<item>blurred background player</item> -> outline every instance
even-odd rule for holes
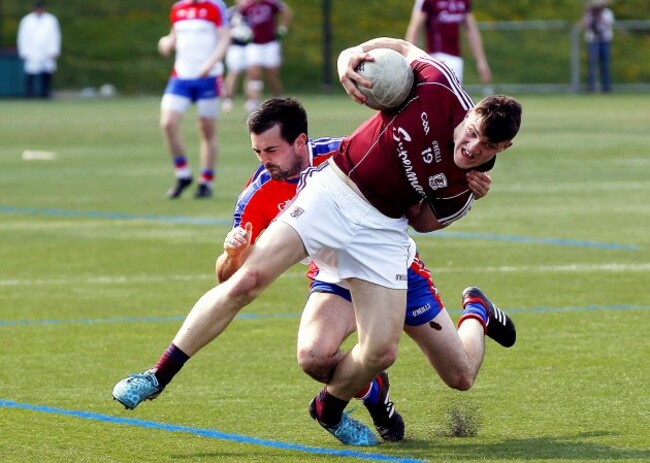
[[[232,100],[237,92],[240,77],[245,74],[247,69],[246,54],[246,48],[252,37],[252,32],[250,28],[246,23],[241,13],[241,8],[246,4],[247,0],[238,0],[228,10],[230,22],[231,38],[231,42],[226,55],[226,68],[227,72],[224,80],[222,106],[222,110],[229,113],[234,105]]]
[[[491,83],[491,73],[484,50],[481,37],[472,11],[472,2],[468,0],[453,0],[442,2],[434,0],[416,0],[406,34],[405,39],[417,46],[423,30],[426,38],[426,45],[425,49],[429,55],[445,62],[454,72],[462,84],[463,78],[464,63],[461,53],[461,45],[460,30],[463,25],[466,30],[469,45],[476,62],[477,72],[482,83],[487,84]]]
[[[242,8],[241,12],[252,31],[252,42],[248,45],[246,57],[248,68],[247,72],[246,95],[246,111],[251,112],[258,106],[264,85],[263,76],[264,71],[272,95],[276,97],[282,95],[282,85],[280,77],[280,71],[282,60],[281,40],[287,33],[294,14],[287,4],[280,0],[248,0]]]
[[[614,15],[611,9],[607,7],[607,0],[593,0],[588,3],[582,22],[585,33],[585,39],[587,43],[588,59],[588,92],[596,92],[598,76],[600,76],[600,87],[603,92],[611,92],[611,44],[613,37],[613,28],[615,21]]]
[[[220,79],[223,73],[223,60],[230,42],[230,31],[227,19],[227,6],[220,0],[183,0],[175,3],[171,8],[170,19],[172,25],[170,33],[159,40],[158,49],[163,56],[169,56],[174,48],[176,52],[174,68],[163,95],[161,106],[160,126],[175,167],[176,183],[167,193],[168,198],[177,199],[193,180],[192,173],[187,158],[180,127],[182,117],[192,103],[196,103],[199,130],[201,175],[194,198],[208,198],[212,196],[213,182],[217,157],[216,121],[219,111]]]
[[[59,23],[56,17],[46,11],[45,1],[39,0],[33,3],[33,11],[20,20],[17,38],[17,46],[19,55],[24,61],[25,85],[25,97],[30,98],[36,96],[43,98],[51,98],[52,78],[56,70],[56,59],[60,56],[61,46],[61,33]]]

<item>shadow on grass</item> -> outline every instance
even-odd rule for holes
[[[429,441],[419,440],[405,440],[403,444],[411,448],[411,456],[417,458],[423,458],[431,461],[435,461],[446,456],[451,456],[456,461],[480,461],[498,459],[517,461],[536,460],[574,460],[583,462],[592,461],[616,461],[621,460],[650,461],[650,449],[641,449],[619,448],[600,444],[589,440],[604,436],[617,436],[614,432],[600,432],[598,433],[582,433],[572,436],[549,436],[534,438],[506,439],[495,443],[465,442],[461,439],[447,440],[441,440],[433,444]],[[432,452],[422,451],[421,446],[431,447]]]

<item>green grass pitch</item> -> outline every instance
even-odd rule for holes
[[[213,284],[213,266],[229,226],[235,197],[255,166],[240,105],[220,121],[220,155],[214,199],[206,201],[165,199],[163,194],[174,178],[158,127],[158,98],[0,102],[0,460],[4,462],[211,462],[267,463],[387,461],[545,463],[650,461],[650,291],[650,137],[650,95],[522,96],[524,122],[514,147],[502,155],[493,172],[494,187],[466,218],[443,232],[416,236],[422,256],[430,268],[452,317],[457,320],[461,289],[478,284],[499,305],[510,312],[518,327],[518,343],[509,351],[488,340],[486,359],[473,390],[461,394],[444,386],[412,342],[404,336],[396,364],[391,369],[393,398],[407,423],[405,442],[368,449],[343,447],[309,418],[305,407],[321,387],[300,371],[295,361],[295,339],[306,288],[303,265],[292,268],[236,319],[224,335],[193,358],[159,398],[128,412],[111,399],[112,385],[126,374],[149,367],[165,349],[194,302]],[[341,96],[303,96],[310,118],[310,136],[346,135],[372,112]],[[191,163],[197,167],[197,141],[193,111],[183,124]],[[25,150],[54,151],[56,160],[23,160]],[[459,438],[450,435],[459,428],[472,436]],[[369,423],[361,405],[354,415]]]

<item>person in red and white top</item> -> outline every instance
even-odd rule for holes
[[[282,52],[281,39],[287,34],[293,15],[291,8],[281,0],[248,0],[241,9],[241,13],[252,32],[252,39],[246,50],[247,69],[246,98],[246,108],[249,113],[256,108],[260,100],[264,84],[263,77],[264,72],[272,95],[276,97],[282,95],[282,85],[280,77],[280,72],[282,61]]]
[[[472,12],[472,2],[468,0],[416,0],[412,12],[405,39],[412,43],[417,45],[424,30],[426,41],[426,49],[430,56],[445,61],[454,72],[461,83],[463,82],[464,63],[462,58],[460,32],[461,27],[465,27],[470,48],[475,59],[479,77],[482,83],[487,84],[491,82],[491,73],[484,50],[481,35]]]
[[[196,198],[211,198],[217,157],[216,121],[219,114],[220,80],[223,73],[223,60],[230,42],[230,32],[226,5],[220,0],[181,0],[173,4],[170,14],[171,32],[159,40],[158,49],[163,56],[169,56],[174,49],[176,52],[174,66],[161,102],[160,125],[175,168],[176,182],[166,194],[171,199],[177,199],[193,180],[180,128],[181,119],[192,103],[196,103],[198,120],[200,143],[200,160],[201,168],[199,184],[195,194]]]

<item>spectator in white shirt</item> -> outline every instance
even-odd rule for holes
[[[57,67],[56,59],[59,57],[61,48],[61,32],[57,18],[46,10],[45,1],[38,0],[33,3],[33,11],[27,15],[21,20],[18,31],[17,43],[19,56],[24,60],[25,84],[25,93],[28,98],[37,96],[43,98],[51,98],[52,79]]]

